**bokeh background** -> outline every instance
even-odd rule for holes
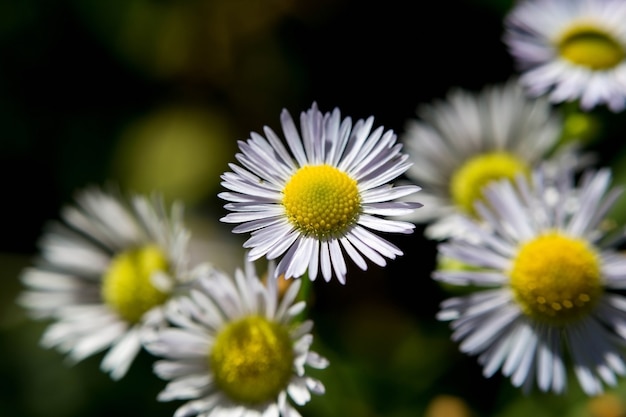
[[[455,86],[476,92],[486,85],[504,82],[516,73],[502,40],[502,20],[513,0],[455,0],[438,2],[329,0],[1,0],[0,5],[0,279],[0,417],[169,417],[182,402],[158,403],[155,398],[165,384],[151,373],[152,357],[142,353],[125,379],[115,383],[98,370],[100,354],[71,367],[58,352],[41,349],[38,343],[46,323],[31,322],[14,301],[21,288],[18,274],[36,257],[38,240],[48,220],[56,219],[61,206],[71,202],[75,191],[94,184],[147,193],[157,190],[168,198],[185,201],[195,260],[209,260],[231,273],[242,262],[244,236],[233,235],[218,219],[226,214],[216,194],[220,191],[219,176],[234,159],[237,143],[267,125],[279,132],[279,112],[286,107],[295,117],[315,101],[323,112],[339,107],[343,115],[355,119],[375,116],[375,123],[400,134],[418,105],[440,99]],[[524,395],[499,376],[485,380],[474,358],[463,357],[449,338],[448,324],[435,321],[438,304],[447,294],[429,278],[436,261],[436,245],[422,237],[423,225],[413,235],[389,237],[407,254],[381,269],[372,264],[365,274],[352,266],[345,285],[315,281],[310,313],[315,322],[315,348],[331,360],[329,369],[311,372],[326,384],[327,394],[316,398],[300,410],[305,417],[410,417],[526,416],[617,417],[626,415],[625,387],[620,386],[600,398],[586,399],[573,382],[567,396],[541,394]],[[599,156],[598,163],[615,167],[616,182],[624,182],[624,119],[599,108],[593,114],[596,137],[585,145]],[[614,213],[619,221],[624,203]]]

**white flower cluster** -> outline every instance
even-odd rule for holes
[[[299,116],[299,125],[286,109],[280,114],[281,135],[268,127],[238,143],[240,151],[221,177],[226,214],[220,221],[234,225],[233,233],[247,235],[244,264],[231,275],[212,266],[210,258],[192,265],[189,259],[189,235],[180,203],[168,207],[158,195],[124,197],[121,193],[94,188],[83,189],[41,236],[39,257],[21,276],[25,289],[17,300],[36,319],[50,320],[41,344],[58,350],[75,362],[104,351],[101,368],[116,380],[124,377],[141,351],[155,356],[154,373],[169,382],[158,396],[159,401],[186,400],[174,417],[259,417],[300,416],[297,407],[308,403],[312,394],[323,394],[326,388],[308,369],[326,369],[328,361],[313,350],[313,323],[307,316],[307,297],[317,276],[345,285],[352,264],[365,272],[372,263],[381,268],[405,252],[393,242],[393,234],[413,234],[417,224],[425,224],[425,236],[436,244],[440,263],[431,277],[438,282],[468,291],[443,301],[437,319],[450,322],[453,338],[462,352],[477,356],[486,378],[500,372],[517,387],[565,393],[570,367],[586,395],[598,395],[626,373],[622,350],[626,342],[626,257],[618,249],[624,235],[620,228],[607,230],[605,221],[622,191],[611,186],[611,171],[605,167],[592,169],[593,157],[576,141],[564,141],[564,119],[571,115],[557,107],[560,103],[577,101],[583,114],[603,104],[616,113],[626,105],[626,3],[620,0],[527,0],[518,2],[505,19],[504,41],[522,72],[501,85],[489,85],[477,93],[454,88],[444,100],[421,105],[399,139],[393,131],[375,126],[373,117],[354,121],[336,109],[324,114],[315,103]],[[258,275],[255,261],[267,261],[267,270]]]

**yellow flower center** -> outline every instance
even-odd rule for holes
[[[361,200],[356,181],[335,167],[323,164],[315,166],[303,166],[290,178],[283,191],[284,195],[282,202],[286,210],[289,221],[303,233],[319,238],[323,238],[343,233],[350,226],[356,222],[361,210]]]
[[[209,365],[213,371],[216,385],[233,401],[250,404],[258,404],[275,399],[282,390],[286,388],[291,377],[294,357],[293,345],[287,330],[283,325],[269,321],[263,317],[257,316],[250,316],[229,324],[218,334],[209,357]]]
[[[528,166],[522,161],[516,157],[506,152],[498,151],[478,155],[468,160],[453,174],[450,184],[450,191],[452,199],[456,205],[468,214],[475,215],[474,203],[483,197],[483,190],[486,185],[494,180],[507,179],[512,179],[519,173],[528,173]]]
[[[169,295],[154,287],[150,280],[151,275],[157,271],[168,271],[168,263],[162,251],[157,246],[145,246],[123,252],[114,257],[108,269],[104,275],[101,293],[105,302],[123,318],[129,322],[134,323],[139,321],[145,312],[156,306],[161,304],[167,299]]]
[[[575,26],[566,31],[560,38],[557,44],[558,49],[562,57],[575,64],[587,67],[594,70],[604,70],[612,68],[619,64],[624,58],[626,54],[624,48],[616,38],[602,30],[590,25],[585,24]]]
[[[517,301],[525,314],[536,320],[554,325],[567,324],[588,314],[595,305],[602,293],[601,273],[599,260],[595,252],[582,240],[565,236],[552,232],[536,238],[522,245],[514,261],[510,276],[510,283]]]

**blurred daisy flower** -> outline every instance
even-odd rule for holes
[[[557,142],[562,128],[560,118],[546,99],[528,99],[514,78],[505,84],[488,86],[476,94],[459,89],[450,91],[446,100],[420,106],[417,110],[418,119],[410,119],[401,138],[413,163],[406,175],[424,187],[420,194],[424,207],[404,218],[420,223],[430,223],[424,232],[430,239],[444,239],[461,232],[460,214],[475,215],[474,202],[482,197],[483,188],[491,181],[506,178],[512,178],[519,173],[528,174],[533,167],[546,158]],[[573,143],[553,158],[561,163],[578,164],[574,150],[577,145]]]
[[[94,187],[80,192],[75,199],[77,204],[64,207],[61,214],[63,222],[50,223],[40,242],[41,256],[37,264],[24,270],[21,279],[26,288],[17,300],[34,318],[53,320],[42,336],[42,345],[66,353],[69,360],[75,363],[102,350],[109,349],[101,362],[101,369],[115,379],[123,378],[140,349],[143,331],[164,322],[162,308],[185,281],[186,269],[186,250],[189,234],[183,225],[182,205],[174,205],[169,215],[161,199],[135,196],[128,202]]]
[[[411,185],[393,187],[389,182],[405,172],[411,165],[392,131],[384,131],[382,127],[373,130],[373,117],[357,121],[353,126],[350,118],[341,119],[339,110],[322,114],[315,103],[308,111],[300,114],[301,135],[289,113],[283,109],[281,121],[288,148],[284,146],[276,133],[267,126],[264,130],[266,138],[253,132],[249,140],[238,142],[241,152],[235,156],[241,165],[229,164],[232,171],[222,175],[222,185],[230,191],[218,194],[223,199],[230,202],[224,207],[233,212],[222,218],[225,223],[242,223],[232,230],[236,233],[252,233],[243,246],[250,249],[249,260],[255,260],[265,255],[269,260],[283,256],[276,269],[276,275],[284,275],[288,278],[301,276],[307,272],[311,280],[315,279],[320,269],[325,280],[329,281],[334,273],[340,282],[344,283],[347,270],[344,252],[364,271],[367,267],[364,257],[380,266],[386,265],[385,258],[393,259],[403,252],[396,246],[379,236],[376,232],[412,233],[414,225],[408,222],[385,219],[379,216],[396,216],[408,214],[422,205],[415,202],[393,201],[419,191],[420,187]]]
[[[518,2],[505,19],[505,31],[504,40],[522,73],[520,81],[532,95],[549,94],[550,100],[555,103],[579,100],[582,110],[588,110],[599,104],[605,104],[614,112],[623,110],[626,103],[626,26],[626,3],[622,0],[527,0]]]
[[[161,328],[145,346],[155,356],[165,358],[155,362],[154,371],[159,377],[170,381],[158,396],[159,402],[181,399],[190,400],[175,412],[176,417],[199,415],[255,417],[268,416],[301,416],[288,399],[301,406],[309,401],[312,394],[324,394],[323,383],[305,374],[305,365],[319,369],[327,368],[328,361],[309,349],[313,341],[311,320],[299,321],[295,319],[305,308],[305,301],[296,301],[301,281],[294,281],[280,298],[276,279],[270,279],[265,286],[256,274],[253,264],[247,261],[244,272],[238,268],[233,278],[214,268],[199,270],[195,283],[188,296],[183,296],[167,307],[166,315],[173,327]],[[268,268],[275,267],[271,261]]]
[[[490,377],[499,370],[515,385],[527,391],[536,383],[540,390],[561,393],[566,390],[566,358],[573,363],[573,370],[584,392],[590,396],[603,392],[603,383],[612,386],[617,383],[617,376],[626,373],[622,350],[626,344],[626,299],[620,291],[626,288],[626,257],[615,250],[619,241],[603,230],[601,223],[621,193],[621,189],[609,189],[611,175],[607,169],[584,172],[577,186],[571,171],[563,171],[561,180],[551,192],[545,192],[541,171],[534,171],[532,184],[522,175],[514,181],[502,180],[487,187],[485,203],[477,202],[477,209],[488,222],[489,229],[467,217],[468,227],[481,237],[479,244],[456,237],[438,247],[441,253],[478,269],[435,271],[433,279],[460,286],[476,286],[477,290],[466,296],[451,298],[442,303],[438,319],[452,321],[453,340],[460,342],[460,351],[472,355],[477,355],[485,376]]]

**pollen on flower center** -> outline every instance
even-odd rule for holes
[[[560,38],[557,44],[560,55],[564,58],[575,64],[587,67],[596,70],[604,70],[612,68],[619,64],[626,57],[626,52],[618,40],[614,37],[599,29],[589,25],[577,25],[565,32]]]
[[[150,245],[125,251],[115,256],[103,277],[101,292],[104,301],[124,319],[133,323],[139,321],[145,312],[158,305],[162,304],[167,299],[168,295],[157,288],[151,283],[150,278],[155,271],[168,271],[168,263],[161,249],[155,246]]]
[[[538,237],[526,243],[520,248],[510,273],[510,283],[517,301],[526,315],[536,320],[558,325],[565,324],[578,319],[589,313],[600,297],[602,292],[600,264],[597,255],[584,241],[553,232]]]
[[[495,180],[506,179],[512,179],[520,172],[526,174],[528,171],[528,166],[522,161],[516,157],[506,152],[497,151],[488,153],[480,154],[470,159],[461,166],[453,175],[450,182],[450,191],[452,199],[457,206],[469,214],[475,215],[474,203],[483,197],[483,189],[489,183]]]
[[[356,181],[340,170],[330,165],[307,165],[300,168],[290,179],[283,190],[284,196],[282,202],[285,208],[289,221],[305,234],[312,235],[318,238],[322,238],[341,233],[356,221],[361,209],[361,200]]]
[[[292,369],[294,357],[292,342],[286,328],[278,323],[271,322],[261,316],[250,316],[229,324],[218,334],[209,357],[209,364],[214,374],[215,382],[220,389],[226,393],[229,398],[235,401],[250,404],[256,404],[275,399],[280,392],[287,387],[292,374]]]

